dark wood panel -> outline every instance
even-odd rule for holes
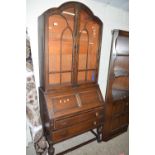
[[[123,105],[122,101],[116,101],[113,103],[112,110],[112,116],[116,116],[124,112],[124,103]]]
[[[111,132],[112,132],[119,129],[120,127],[120,117],[116,117],[112,119],[111,122]]]
[[[122,115],[120,119],[120,126],[123,127],[127,125],[128,125],[129,121],[129,113],[125,113],[127,114]]]
[[[124,112],[129,112],[129,100],[125,101],[124,102]]]
[[[101,97],[100,99],[100,95],[97,90],[95,90],[89,91],[91,90],[88,91],[80,92],[79,95],[81,99],[82,104],[89,104],[95,102],[102,102]]]

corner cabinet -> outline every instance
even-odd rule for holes
[[[120,30],[113,30],[112,33],[112,43],[110,60],[108,80],[105,103],[106,101],[105,108],[105,114],[103,134],[103,140],[108,140],[113,137],[127,130],[129,121],[129,32]]]
[[[41,116],[45,135],[50,145],[49,150],[49,154],[54,154],[54,149],[53,144],[54,144],[85,132],[90,131],[95,135],[97,140],[101,142],[102,136],[103,117],[104,109],[104,102],[98,83],[98,76],[100,53],[102,30],[102,22],[98,17],[94,16],[90,9],[82,3],[74,2],[67,2],[56,8],[52,8],[43,13],[38,19],[39,47],[39,68],[40,80],[39,95]],[[96,133],[92,130],[96,128]]]

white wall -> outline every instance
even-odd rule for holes
[[[75,0],[86,4],[93,12],[93,13],[101,19],[104,25],[103,28],[102,46],[101,49],[100,67],[99,74],[99,84],[104,98],[106,91],[107,78],[109,61],[111,42],[111,30],[116,29],[128,30],[129,28],[129,13],[119,9],[110,6],[103,3],[98,2],[91,0]],[[68,1],[62,0],[27,0],[27,8],[26,25],[28,28],[29,35],[30,37],[32,54],[34,67],[34,70],[37,88],[39,85],[39,77],[38,58],[38,39],[37,22],[38,18],[42,13],[48,9],[53,7],[57,7],[63,3]]]

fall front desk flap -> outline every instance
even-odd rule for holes
[[[70,115],[87,110],[89,110],[101,107],[102,109],[103,107],[104,102],[99,88],[90,88],[82,91],[78,90],[73,92],[67,92],[62,95],[62,93],[52,94],[47,94],[45,97],[47,101],[47,107],[50,119],[51,118],[58,118],[68,115]]]

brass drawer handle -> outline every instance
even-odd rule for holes
[[[97,116],[99,116],[99,113],[97,112],[94,114]]]
[[[128,106],[128,102],[126,102],[126,106]]]
[[[92,123],[95,125],[98,123],[94,122]]]

